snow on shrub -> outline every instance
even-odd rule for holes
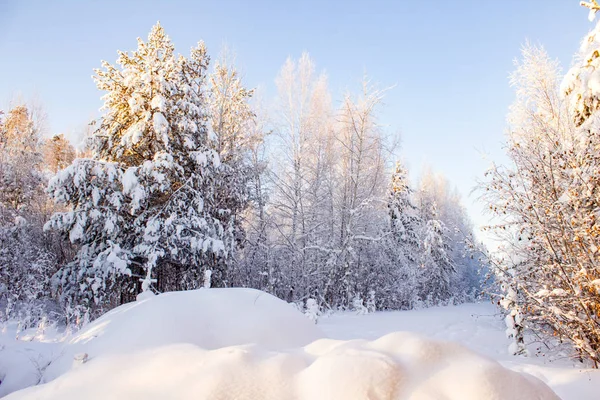
[[[304,311],[304,315],[309,319],[315,323],[317,323],[318,318],[321,314],[319,307],[319,306],[316,300],[312,298],[308,298],[306,302],[306,310]]]

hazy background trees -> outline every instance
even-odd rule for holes
[[[480,283],[477,273],[479,261],[471,255],[473,249],[472,228],[457,196],[450,193],[450,184],[442,177],[424,176],[430,188],[413,192],[406,167],[398,163],[394,172],[393,145],[377,118],[385,92],[377,88],[365,77],[356,94],[346,93],[336,108],[327,85],[326,75],[317,73],[314,61],[305,52],[298,60],[287,59],[277,77],[278,95],[269,119],[273,134],[267,140],[266,153],[267,167],[261,177],[268,199],[260,209],[263,230],[262,241],[247,242],[244,255],[263,262],[264,267],[254,271],[265,279],[254,280],[260,288],[272,292],[286,300],[328,308],[351,308],[370,301],[374,307],[396,309],[466,300],[478,294]],[[424,247],[429,219],[418,203],[437,201],[445,209],[436,226],[444,227],[444,241],[439,243],[449,263],[424,256],[432,248]],[[436,272],[445,271],[446,289],[440,296],[428,296],[438,282]]]
[[[42,108],[35,104],[31,106],[23,103],[15,105],[5,113],[0,112],[0,305],[2,318],[17,318],[23,328],[37,324],[42,317],[49,314],[56,318],[62,314],[54,301],[51,288],[51,278],[61,264],[72,257],[72,250],[69,244],[55,235],[43,231],[44,223],[56,209],[48,200],[45,190],[49,177],[59,161],[69,163],[72,159],[61,159],[62,155],[70,152],[72,148],[67,142],[54,142],[50,144],[43,139],[44,129],[44,116]],[[46,159],[45,155],[52,152],[55,156],[52,160]]]

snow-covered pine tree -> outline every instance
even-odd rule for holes
[[[390,229],[393,237],[403,249],[407,259],[413,262],[417,261],[418,257],[419,240],[418,233],[421,223],[417,209],[412,200],[412,190],[409,183],[408,172],[401,162],[397,162],[394,172],[391,179],[390,192],[388,200],[388,209],[390,220]]]
[[[420,275],[421,296],[424,301],[431,303],[431,305],[440,304],[447,301],[452,295],[451,281],[452,275],[456,272],[456,268],[448,253],[450,249],[449,242],[448,232],[444,223],[439,219],[435,202],[433,202],[429,211],[423,231],[422,235],[423,239],[423,251],[421,263],[422,267],[421,277]]]
[[[435,203],[437,219],[442,222],[446,229],[446,235],[445,242],[448,248],[447,254],[455,268],[455,272],[451,277],[451,295],[454,301],[462,302],[468,300],[476,291],[480,289],[481,283],[478,272],[482,264],[482,258],[478,255],[479,245],[472,240],[473,228],[465,210],[461,203],[457,190],[451,188],[450,182],[442,175],[426,169],[421,178],[420,189],[417,195],[421,218],[425,222],[431,218],[431,209]]]
[[[408,176],[408,172],[401,162],[397,162],[391,178],[388,201],[389,227],[388,244],[392,267],[397,285],[395,289],[399,302],[396,307],[407,309],[412,308],[414,303],[417,299],[417,286],[418,262],[420,257],[419,234],[421,227],[421,222],[418,210],[413,203],[412,192]]]
[[[92,158],[77,160],[53,179],[48,189],[55,200],[70,207],[70,211],[55,213],[47,224],[48,228],[59,230],[81,246],[76,259],[56,274],[56,281],[64,299],[98,309],[134,299],[138,292],[149,290],[178,290],[202,286],[203,265],[213,258],[226,257],[233,244],[233,225],[222,217],[230,211],[221,207],[215,189],[221,164],[216,145],[216,138],[208,129],[208,109],[206,78],[209,59],[202,43],[193,49],[189,58],[174,56],[174,46],[158,23],[152,29],[146,42],[138,38],[138,48],[131,53],[119,52],[118,67],[103,61],[103,70],[96,70],[95,80],[99,89],[104,91],[104,113],[92,138]]]

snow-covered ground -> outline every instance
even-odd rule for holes
[[[557,399],[544,382],[564,399],[595,399],[600,388],[600,375],[595,371],[576,369],[566,360],[544,364],[545,359],[514,357],[507,354],[507,344],[501,319],[490,304],[472,304],[405,312],[380,312],[368,315],[343,313],[321,318],[316,326],[292,306],[265,293],[247,289],[211,289],[165,294],[140,300],[115,309],[74,335],[62,337],[51,333],[23,336],[32,341],[14,340],[14,332],[9,329],[0,338],[0,396],[12,392],[6,399],[127,399],[131,398],[222,399],[410,399],[414,400]]]
[[[414,332],[432,339],[457,342],[479,353],[499,361],[502,365],[515,371],[525,372],[538,378],[547,384],[564,400],[591,400],[600,399],[600,371],[581,367],[579,363],[567,359],[553,360],[547,356],[513,356],[508,353],[509,342],[504,333],[506,327],[496,307],[489,303],[482,303],[443,307],[436,307],[413,311],[379,312],[366,315],[357,315],[353,313],[339,313],[319,320],[319,326],[331,338],[346,340],[359,338],[371,340],[391,332],[400,331]]]

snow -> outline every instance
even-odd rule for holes
[[[205,270],[204,273],[203,287],[206,289],[208,289],[211,287],[211,283],[212,271],[210,270]]]
[[[151,107],[161,112],[165,112],[167,108],[167,103],[166,99],[162,96],[161,95],[157,95],[155,96],[154,96],[151,102]]]
[[[255,345],[227,347],[210,351],[191,344],[173,344],[130,354],[115,354],[81,365],[47,385],[34,387],[8,397],[8,399],[124,399],[133,398],[156,399],[295,399],[302,400],[325,399],[445,399],[449,400],[510,399],[559,399],[543,383],[532,376],[507,370],[491,359],[484,358],[459,345],[428,340],[409,333],[394,333],[373,341],[339,341],[327,339],[319,340],[301,349],[275,352],[266,351],[264,347]],[[102,384],[97,383],[101,376]]]
[[[596,371],[574,368],[566,361],[551,361],[544,358],[510,356],[506,349],[508,340],[504,337],[502,318],[491,304],[470,304],[413,311],[371,313],[364,315],[348,312],[319,317],[317,325],[293,306],[263,292],[249,289],[201,289],[194,291],[140,296],[138,301],[114,309],[62,343],[20,342],[21,349],[28,348],[29,356],[14,356],[19,350],[16,345],[0,352],[0,395],[42,381],[47,383],[13,393],[6,399],[165,399],[404,399],[419,400],[442,399],[512,399],[559,399],[548,386],[564,399],[594,399],[600,385],[600,374]],[[34,368],[29,360],[34,354],[42,364],[52,361],[46,368]]]
[[[319,306],[316,300],[311,298],[309,298],[306,302],[306,310],[304,311],[304,315],[310,320],[316,323],[321,313],[320,314]]]
[[[125,145],[129,143],[136,144],[141,140],[144,134],[146,127],[145,122],[141,121],[134,124],[126,131],[121,140],[121,145]]]
[[[524,372],[539,379],[548,385],[562,400],[588,400],[597,399],[600,391],[600,371],[586,368],[581,364],[562,355],[557,355],[554,359],[550,356],[536,355],[538,346],[544,346],[532,338],[528,339],[528,352],[532,356],[513,356],[509,351],[508,347],[510,340],[505,337],[506,326],[502,316],[496,307],[488,303],[440,307],[434,307],[421,310],[389,312],[378,312],[366,315],[358,315],[351,313],[334,314],[328,318],[321,318],[318,325],[329,337],[342,340],[363,339],[372,340],[390,332],[401,331],[410,331],[434,340],[445,340],[459,343],[471,350],[495,360],[505,367],[518,372]]]
[[[193,291],[168,293],[155,296],[143,296],[141,300],[121,306],[109,312],[84,328],[65,343],[61,356],[46,369],[43,380],[49,381],[68,371],[76,354],[85,353],[92,359],[103,355],[127,353],[175,343],[190,343],[205,349],[215,349],[228,346],[254,343],[270,350],[275,349],[293,348],[305,345],[323,336],[319,329],[286,303],[266,293],[250,289],[203,289]]]
[[[162,140],[165,145],[168,145],[168,137],[167,132],[168,134],[169,125],[167,120],[163,114],[159,112],[155,112],[153,115],[153,128],[155,132]]]
[[[147,194],[142,185],[141,186],[137,176],[139,168],[137,167],[129,167],[123,174],[122,176],[123,194],[131,196],[131,213],[134,214],[140,207],[140,203],[146,198]]]
[[[588,19],[591,22],[593,22],[597,13],[598,9],[593,3],[594,2],[589,2],[581,1],[580,4],[581,5],[585,7],[589,8]]]
[[[127,194],[131,193],[139,184],[138,180],[136,175],[137,169],[136,167],[129,167],[124,173],[122,177],[123,193]]]
[[[17,335],[17,327],[15,323],[14,325],[5,325],[0,334],[0,398],[10,393],[39,383],[45,366],[53,360],[60,351],[60,344],[55,342],[46,342],[47,339],[54,339],[57,333],[52,330],[47,330],[42,338],[34,339],[35,332],[19,332],[19,339],[14,339]]]

